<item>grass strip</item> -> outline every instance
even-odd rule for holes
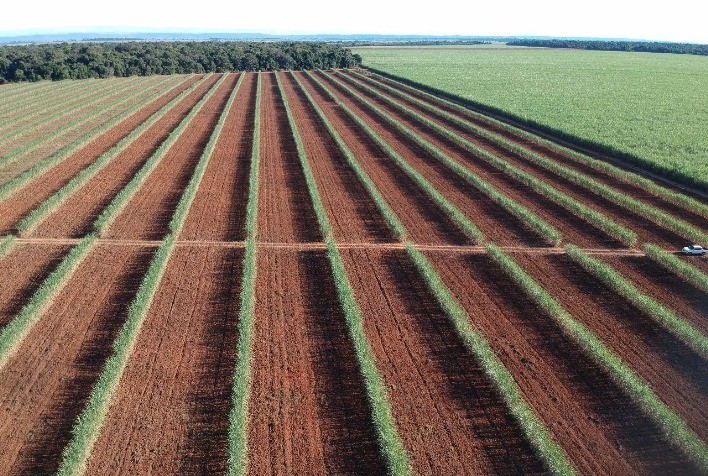
[[[665,251],[656,245],[650,244],[646,244],[644,250],[646,254],[651,260],[695,286],[704,292],[708,292],[708,275],[699,269],[680,259],[671,253]]]
[[[15,237],[12,235],[8,235],[0,239],[0,259],[6,256],[11,250],[14,245],[15,241]]]
[[[189,113],[159,146],[133,177],[131,181],[118,193],[107,207],[102,212],[94,223],[93,227],[95,231],[99,236],[103,235],[137,191],[160,162],[188,126],[191,121],[198,113],[216,91],[222,82],[227,78],[224,74],[210,89],[191,110]]]
[[[489,345],[486,339],[472,328],[469,317],[440,278],[427,258],[410,243],[406,243],[406,251],[451,322],[467,348],[481,365],[486,376],[491,380],[527,439],[553,474],[566,475],[576,473],[561,447],[554,441],[552,436],[527,403],[513,377],[496,355]]]
[[[569,257],[584,269],[602,282],[612,290],[628,301],[645,314],[653,319],[704,358],[708,358],[708,338],[694,328],[685,320],[663,306],[642,292],[629,281],[607,264],[586,254],[574,245],[566,245],[566,251]]]
[[[85,124],[90,122],[98,118],[102,118],[111,109],[118,108],[132,101],[137,97],[143,94],[144,90],[138,90],[126,96],[121,96],[120,93],[128,90],[132,86],[128,85],[121,88],[119,92],[112,95],[118,95],[119,100],[116,102],[111,102],[91,111],[89,115],[80,117],[66,125],[51,131],[44,135],[17,148],[0,159],[0,166],[6,166],[15,162],[25,153],[34,149],[39,146],[49,142],[56,137],[81,127]]]
[[[0,331],[0,369],[3,368],[44,312],[50,307],[53,299],[68,282],[73,274],[92,248],[94,244],[96,235],[89,235],[76,245],[69,252],[59,264],[42,283],[29,300],[12,320]]]
[[[338,249],[332,235],[332,231],[298,130],[279,76],[276,72],[276,79],[297,149],[302,169],[305,175],[307,186],[315,211],[320,229],[327,245],[327,252],[340,304],[344,313],[351,340],[354,346],[362,378],[364,382],[371,411],[379,442],[379,446],[387,464],[388,473],[397,475],[412,474],[412,464],[397,431],[384,381],[376,367],[374,355],[363,328],[363,317],[356,300]]]
[[[12,98],[5,96],[0,97],[0,108],[4,111],[1,117],[10,118],[2,122],[2,128],[8,123],[13,123],[14,113],[26,107],[35,107],[43,101],[47,100],[48,93],[52,93],[52,100],[58,96],[63,97],[72,92],[86,86],[77,81],[69,80],[71,81],[63,81],[64,84],[57,85],[55,82],[46,82],[41,86],[36,83],[37,87],[33,88],[27,87],[22,90],[15,92]]]
[[[708,446],[686,424],[673,410],[659,399],[648,384],[636,375],[622,359],[605,346],[599,338],[581,323],[574,318],[544,289],[539,285],[508,255],[495,245],[487,244],[487,251],[500,266],[534,302],[559,324],[563,331],[572,339],[594,360],[607,371],[610,377],[640,406],[647,416],[653,420],[671,443],[680,448],[705,471],[708,470]]]
[[[687,195],[668,189],[641,175],[621,168],[603,160],[597,159],[547,139],[504,122],[468,109],[461,105],[446,99],[412,87],[389,78],[386,79],[400,88],[394,88],[369,76],[354,73],[359,77],[375,83],[386,90],[396,95],[414,103],[439,116],[454,120],[460,120],[455,115],[449,118],[450,114],[428,103],[406,93],[402,90],[412,91],[438,103],[442,103],[464,115],[502,129],[516,136],[559,151],[575,162],[609,175],[626,183],[641,187],[653,195],[690,211],[698,213],[704,217],[708,216],[708,205]]]
[[[160,119],[163,115],[186,97],[197,84],[185,90],[165,105],[103,154],[90,165],[84,169],[65,185],[28,214],[15,227],[21,235],[28,235],[55,210],[68,200],[72,195],[105,167],[119,154],[132,144],[135,140]]]
[[[479,158],[537,192],[568,211],[627,245],[632,246],[638,241],[635,233],[582,203],[563,193],[543,181],[499,158],[453,132],[432,121],[425,120],[425,125],[431,127],[435,132],[459,145]],[[414,111],[373,90],[372,93],[415,120],[420,115]]]
[[[361,118],[345,104],[328,88],[308,71],[306,73],[335,102],[368,136],[376,142],[379,146],[394,162],[403,171],[451,218],[470,239],[474,243],[480,243],[484,240],[484,236],[478,228],[465,216],[463,212],[450,202],[439,192],[418,172],[407,162]]]
[[[144,107],[156,99],[151,96],[136,104],[132,108],[109,121],[98,128],[89,132],[63,148],[51,156],[44,159],[5,184],[0,187],[0,200],[4,200],[10,195],[23,186],[27,185],[29,181],[41,174],[49,168],[57,165],[77,151],[99,137],[106,132]],[[180,78],[180,83],[189,80]],[[200,82],[190,87],[193,88]]]
[[[545,242],[553,246],[557,245],[562,238],[560,232],[528,209],[497,190],[496,188],[448,156],[431,143],[419,136],[413,131],[378,107],[342,83],[337,81],[339,85],[360,102],[364,104],[390,125],[416,143],[434,157],[485,195],[495,203],[520,220],[529,228],[543,238]],[[410,109],[406,108],[406,114],[412,117],[430,128],[437,129],[438,125],[427,118]],[[400,104],[390,100],[385,96],[381,95],[374,89],[359,83],[361,87],[395,107],[403,108]]]
[[[256,93],[250,168],[248,201],[246,213],[246,235],[239,314],[239,333],[236,352],[236,365],[233,376],[231,396],[231,407],[229,415],[227,476],[246,475],[248,467],[248,427],[249,399],[251,388],[251,368],[255,299],[255,285],[257,274],[257,263],[256,246],[260,143],[261,79],[262,74],[258,73]]]
[[[399,239],[404,240],[406,236],[406,230],[397,217],[394,212],[376,187],[374,183],[365,171],[351,151],[337,132],[334,127],[297,76],[291,72],[290,75],[295,80],[309,102],[344,156],[348,164],[354,172],[386,221],[389,227]]]

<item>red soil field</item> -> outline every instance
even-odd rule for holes
[[[262,89],[259,186],[258,209],[258,240],[266,242],[308,242],[321,241],[315,213],[310,200],[304,175],[297,155],[297,151],[277,85],[272,73],[262,75]]]
[[[572,342],[550,318],[523,294],[486,254],[459,255],[430,253],[430,257],[441,276],[471,318],[471,323],[486,338],[497,355],[511,373],[532,407],[566,452],[581,474],[636,474],[680,472],[684,474],[698,472],[680,451],[671,447],[659,430],[612,380]]]
[[[470,114],[465,114],[439,101],[434,101],[422,94],[413,93],[412,95],[422,100],[475,125],[500,135],[509,141],[523,146],[539,154],[543,155],[579,172],[589,175],[600,182],[620,190],[636,199],[644,201],[659,209],[676,216],[700,228],[708,228],[708,218],[702,216],[678,206],[662,198],[649,194],[640,186],[619,181],[610,174],[597,170],[572,157],[568,154],[553,147],[545,145],[516,133],[502,129],[500,126],[488,120],[481,119]],[[383,77],[376,76],[375,79],[399,90],[408,93],[412,92]],[[465,129],[443,119],[438,119],[458,132],[466,132]],[[410,107],[422,113],[422,109],[408,100],[396,97],[397,101],[406,103]],[[665,187],[685,194],[685,191],[662,182],[658,183]],[[374,82],[366,82],[369,86],[380,89]],[[628,171],[638,173],[634,169]],[[356,79],[361,79],[357,75]]]
[[[308,89],[342,138],[401,221],[414,242],[424,244],[443,244],[460,245],[469,244],[469,240],[450,218],[399,168],[395,164],[366,134],[360,127],[356,124],[314,83],[306,75],[300,76],[307,85]]]
[[[248,177],[250,172],[257,77],[254,73],[242,73],[244,78],[218,140],[191,208],[180,238],[188,240],[243,241],[245,237],[245,222],[248,193]]]
[[[0,235],[12,232],[14,227],[21,219],[67,183],[82,170],[87,167],[121,139],[126,136],[136,127],[174,97],[197,78],[194,78],[183,82],[169,90],[140,110],[106,132],[55,166],[48,169],[0,204]]]
[[[182,100],[166,113],[105,167],[51,214],[33,231],[32,236],[43,237],[80,237],[89,233],[94,222],[101,212],[130,180],[152,154],[206,92],[216,79],[212,78],[199,85]],[[174,98],[181,91],[175,91]],[[193,78],[191,82],[195,82],[199,78]]]
[[[154,250],[136,247],[98,247],[87,257],[47,311],[0,373],[0,440],[5,442],[0,453],[0,474],[47,474],[56,472],[64,446],[69,442],[71,429],[75,419],[82,410],[105,361],[111,353],[111,346],[125,318],[128,306],[136,291]]]
[[[25,245],[17,245],[4,257],[0,259],[0,330],[19,312],[42,282],[61,261],[68,250],[69,246]]]
[[[261,249],[258,253],[258,265],[252,363],[252,386],[249,408],[249,469],[251,474],[341,474],[348,473],[381,474],[385,471],[370,418],[365,391],[359,376],[359,370],[324,252]]]
[[[224,474],[228,418],[237,334],[238,298],[240,290],[242,251],[232,248],[208,247],[178,247],[171,258],[164,277],[144,323],[135,349],[114,398],[112,405],[89,462],[87,474]]]
[[[161,160],[105,233],[105,237],[114,238],[155,240],[162,239],[168,232],[169,222],[190,179],[205,147],[229,97],[237,77],[231,74],[218,88],[214,94],[194,117],[191,123]]]
[[[413,460],[416,474],[540,474],[545,471],[504,405],[503,401],[459,338],[450,322],[403,251],[347,250],[342,254],[363,315],[365,331],[372,345],[378,365],[387,384],[398,429]]]

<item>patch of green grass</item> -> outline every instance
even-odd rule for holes
[[[655,245],[651,244],[647,244],[644,248],[646,254],[650,259],[664,268],[680,277],[705,292],[708,292],[708,275],[699,269],[684,261],[672,254],[667,252]]]
[[[12,235],[8,235],[0,239],[0,260],[9,253],[13,246],[16,238]]]
[[[512,115],[530,124],[561,132],[589,145],[596,144],[608,152],[615,151],[651,170],[689,182],[706,189],[708,173],[708,136],[704,133],[708,118],[705,93],[708,89],[708,65],[704,57],[688,55],[539,49],[533,48],[497,48],[493,49],[421,47],[415,48],[367,47],[353,49],[363,57],[364,65],[406,78]]]

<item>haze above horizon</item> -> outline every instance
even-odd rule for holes
[[[197,7],[177,8],[175,2],[127,0],[97,8],[95,2],[87,0],[69,0],[65,2],[38,0],[34,2],[13,3],[4,7],[0,20],[0,36],[85,32],[103,32],[258,33],[281,35],[320,34],[386,34],[399,35],[526,36],[623,38],[698,43],[708,43],[708,33],[704,21],[708,8],[704,1],[688,0],[681,3],[680,8],[667,8],[665,4],[649,3],[639,1],[598,0],[590,4],[577,5],[570,2],[557,0],[486,2],[438,0],[433,8],[416,6],[402,1],[358,0],[349,10],[334,9],[332,3],[321,0],[302,0],[298,2],[275,0],[268,3],[207,0],[200,2]]]

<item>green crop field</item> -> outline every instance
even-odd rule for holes
[[[471,46],[405,47],[361,47],[354,50],[362,56],[364,65],[418,82],[507,112],[519,117],[630,155],[634,159],[659,172],[705,186],[708,175],[708,58],[688,55],[524,48],[495,45]]]

